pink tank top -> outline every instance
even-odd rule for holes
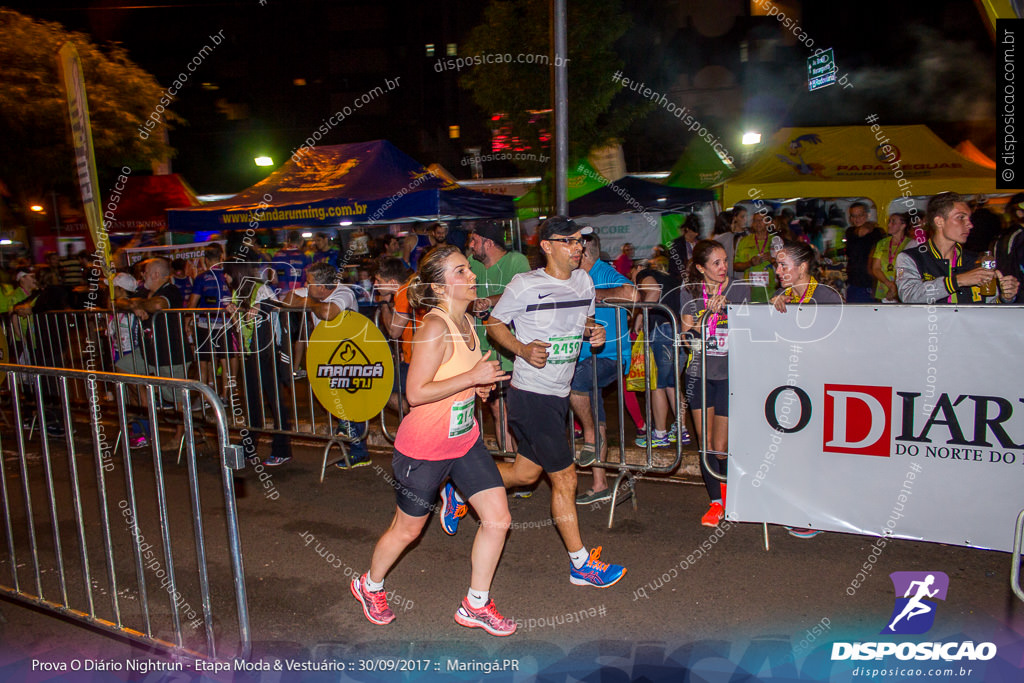
[[[401,422],[396,436],[395,447],[401,453],[412,458],[433,461],[452,459],[460,457],[470,450],[479,437],[480,430],[475,418],[475,388],[471,387],[458,393],[435,402],[414,406]],[[434,310],[426,314],[440,317],[446,324],[449,330],[445,337],[453,346],[452,357],[438,368],[434,380],[439,381],[467,372],[479,361],[482,356],[474,324],[470,324],[473,348],[469,348],[452,320],[445,313]]]

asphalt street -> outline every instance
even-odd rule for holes
[[[768,527],[768,551],[762,525],[735,523],[712,529],[699,525],[708,500],[702,486],[648,475],[637,483],[636,510],[630,500],[617,507],[614,527],[607,528],[608,506],[579,508],[580,527],[587,547],[603,547],[601,558],[629,568],[622,581],[606,590],[569,584],[569,559],[549,518],[550,488],[544,480],[529,499],[509,498],[513,523],[491,592],[500,611],[518,620],[519,631],[500,639],[454,623],[452,616],[467,588],[475,519],[467,516],[457,536],[446,536],[436,519],[386,578],[397,620],[384,627],[369,623],[347,588],[353,574],[366,572],[374,544],[395,510],[389,451],[375,447],[373,466],[347,471],[330,468],[322,485],[318,480],[322,448],[298,447],[291,463],[259,473],[249,466],[235,480],[254,661],[263,661],[270,671],[205,671],[186,661],[179,673],[154,673],[144,680],[545,680],[677,680],[708,681],[765,680],[857,680],[860,665],[934,667],[940,672],[930,680],[1022,681],[1024,607],[1011,591],[1009,554],[913,541],[894,541],[872,554],[874,538],[836,533],[800,540],[776,525]],[[47,663],[169,661],[143,647],[5,599],[0,602],[0,680],[134,680],[128,670],[50,674],[41,670]],[[993,642],[999,653],[987,661],[832,661],[833,643],[893,640],[879,635],[894,609],[894,589],[888,575],[896,571],[941,571],[949,576],[949,593],[936,610],[934,626],[926,635],[902,637],[907,640]],[[230,565],[223,549],[220,472],[209,450],[202,450],[197,469],[210,548],[212,601],[221,653],[230,654],[237,636],[232,609]],[[162,457],[174,519],[189,520],[187,469],[165,452]],[[4,464],[11,495],[21,485],[14,460],[7,452]],[[30,561],[19,553],[21,587],[32,589]],[[316,663],[333,662],[334,670],[290,673],[287,668]],[[136,460],[135,478],[142,483],[154,469],[151,460]],[[11,564],[0,554],[0,584],[10,586]],[[73,514],[61,505],[60,524],[65,535],[72,530]],[[185,643],[202,641],[203,628],[185,626]],[[154,634],[170,638],[169,621],[155,617]],[[126,579],[119,594],[128,602],[139,597]],[[137,627],[137,610],[125,610],[126,625]],[[101,572],[96,572],[97,596],[106,595]],[[917,676],[880,676],[879,680],[915,680]],[[139,516],[145,515],[145,491],[140,489]],[[1013,520],[993,520],[1011,533]],[[72,581],[73,553],[64,558]],[[580,490],[589,486],[589,474],[580,476]],[[47,521],[36,517],[44,538]],[[199,596],[190,607],[201,613]],[[88,465],[89,453],[75,459]]]

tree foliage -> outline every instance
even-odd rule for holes
[[[0,124],[0,178],[19,200],[40,196],[51,189],[70,190],[76,186],[73,171],[74,160],[65,93],[59,70],[57,53],[67,40],[74,44],[80,56],[88,99],[95,153],[103,191],[103,179],[113,177],[124,164],[137,169],[169,157],[173,152],[156,129],[144,140],[137,129],[155,110],[163,91],[154,77],[133,63],[122,46],[112,45],[99,49],[85,33],[67,31],[58,23],[36,20],[8,9],[0,9]],[[160,116],[166,124],[183,121],[166,109]]]
[[[483,23],[473,29],[462,51],[463,59],[487,54],[512,56],[475,66],[461,78],[461,85],[472,92],[473,99],[486,113],[505,113],[513,135],[534,150],[542,149],[538,127],[530,123],[531,111],[550,109],[552,105],[550,68],[545,64],[519,62],[518,55],[548,55],[550,51],[550,24],[549,0],[492,0],[485,11]],[[613,48],[615,41],[624,34],[630,23],[630,17],[621,11],[619,0],[570,0],[567,4],[567,27],[570,159],[582,157],[593,148],[613,141],[623,133],[633,120],[651,110],[652,104],[636,97],[626,98],[621,95],[621,88],[611,77],[624,66]],[[519,163],[523,169],[537,168],[535,163]],[[617,94],[621,101],[612,104]]]

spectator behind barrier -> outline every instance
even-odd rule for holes
[[[173,273],[172,282],[181,290],[183,298],[187,299],[192,295],[193,278],[187,274],[188,262],[182,258],[176,258],[171,263]]]
[[[266,399],[270,399],[276,429],[272,437],[270,454],[264,462],[268,465],[280,465],[291,459],[290,436],[282,433],[291,430],[290,417],[284,394],[285,381],[291,371],[279,352],[282,338],[276,299],[272,288],[256,274],[256,266],[251,263],[234,261],[224,264],[224,275],[231,294],[224,308],[232,318],[244,361],[243,381],[245,388],[250,426],[255,432],[263,429],[266,423],[264,413]],[[243,447],[247,460],[251,463],[258,462],[257,448],[258,440],[250,433],[243,438]],[[234,408],[236,401],[233,384],[228,384],[230,404]]]
[[[997,268],[1003,273],[1015,276],[1019,281],[1024,275],[1024,193],[1018,193],[1011,197],[1006,207],[1006,213],[1010,223],[996,242],[994,250],[997,261]],[[1024,303],[1024,294],[1019,289],[1013,303]]]
[[[905,213],[891,213],[887,225],[888,235],[877,242],[873,250],[869,264],[869,272],[876,282],[875,297],[885,303],[898,303],[898,293],[895,281],[895,258],[912,242],[912,234],[909,215]]]
[[[219,365],[222,373],[222,379],[219,386],[221,397],[225,396],[224,385],[228,384],[231,370],[228,361],[229,344],[222,316],[208,313],[199,313],[187,320],[190,333],[194,321],[200,380],[217,390],[218,382],[214,373],[215,366]],[[206,270],[195,278],[187,304],[187,308],[219,309],[229,296],[229,290],[220,265],[223,259],[223,251],[218,243],[209,243],[204,249],[203,260]]]
[[[287,293],[281,298],[284,307],[300,311],[307,311],[312,314],[314,328],[322,322],[333,320],[344,311],[358,312],[358,305],[355,295],[347,285],[341,284],[339,271],[324,260],[309,266],[306,270],[306,279],[308,283],[305,297],[297,289]],[[350,438],[348,463],[343,459],[335,465],[345,469],[349,462],[353,468],[371,464],[365,441],[366,423],[355,423],[339,419],[337,433]],[[268,461],[264,464],[272,465],[281,463]]]
[[[684,332],[696,330],[696,340],[700,339],[700,325],[706,325],[706,344],[696,343],[685,373],[686,398],[690,406],[701,449],[713,451],[713,456],[700,458],[701,473],[710,499],[709,508],[700,521],[705,526],[717,526],[723,517],[727,486],[713,475],[727,475],[729,397],[728,368],[728,304],[750,303],[753,298],[750,283],[743,281],[731,281],[728,275],[730,271],[725,251],[716,240],[703,240],[697,243],[687,276],[687,285],[681,291],[682,328]],[[704,435],[702,403],[706,405],[708,430]],[[702,374],[702,356],[705,356],[706,374]]]
[[[676,348],[673,320],[681,309],[680,293],[682,282],[668,274],[668,261],[662,257],[648,261],[648,268],[637,274],[637,286],[643,301],[649,303],[657,302],[666,306],[672,313],[657,309],[651,310],[648,316],[650,329],[645,330],[654,364],[655,384],[650,384],[650,373],[647,378],[651,389],[651,398],[654,427],[650,435],[651,446],[657,448],[667,448],[678,438],[682,438],[685,444],[690,438],[684,425],[669,424],[669,416],[685,412],[685,407],[677,408],[675,401],[677,378]],[[643,323],[643,316],[638,314],[634,323],[638,332]],[[647,438],[637,440],[637,445],[647,448]]]
[[[516,275],[530,270],[529,263],[525,255],[517,251],[508,249],[505,239],[505,225],[499,220],[485,220],[476,222],[474,231],[469,237],[469,245],[471,254],[470,267],[477,279],[477,299],[469,310],[476,316],[475,329],[480,341],[482,354],[493,349],[492,358],[499,361],[504,372],[511,373],[513,366],[513,355],[502,347],[494,347],[486,333],[485,322],[490,316],[490,312],[500,299],[507,286]],[[507,412],[502,409],[508,382],[503,382],[483,400],[496,424],[500,426],[499,445],[505,450],[511,452],[515,450],[515,441],[507,423]]]
[[[812,302],[818,304],[839,304],[843,303],[839,294],[829,286],[819,283],[820,267],[818,256],[814,247],[804,242],[786,240],[776,258],[776,272],[780,286],[773,296],[771,302],[779,312],[786,313],[788,303],[798,305]]]
[[[583,344],[571,384],[570,403],[574,414],[582,426],[584,444],[577,459],[581,466],[592,465],[596,460],[607,461],[606,422],[602,390],[615,383],[628,367],[631,349],[627,312],[622,308],[596,307],[594,320],[606,329],[606,341],[604,347],[594,354],[589,343]],[[618,271],[600,259],[600,241],[596,234],[584,235],[584,248],[580,268],[589,274],[595,288],[596,302],[612,302],[635,303],[639,297],[637,287]],[[593,488],[576,497],[577,504],[593,504],[612,498],[604,468],[593,468]],[[593,400],[597,401],[598,423],[596,431],[592,410]],[[597,387],[593,385],[595,363],[597,367]],[[600,434],[600,450],[596,448],[596,435]]]
[[[375,300],[379,303],[381,329],[388,338],[402,340],[398,365],[396,369],[393,390],[387,406],[399,413],[399,401],[402,401],[401,414],[408,412],[408,404],[404,396],[408,369],[412,354],[412,337],[421,319],[410,305],[408,299],[408,280],[412,277],[413,273],[400,258],[388,258],[383,261],[375,277],[373,292]]]
[[[911,246],[898,255],[896,261],[896,282],[901,301],[905,303],[947,303],[960,305],[983,303],[1012,302],[1017,297],[1019,285],[1017,278],[999,271],[986,269],[977,263],[979,255],[962,247],[972,227],[969,206],[958,193],[944,192],[931,198],[927,204],[926,222],[929,238],[924,244]],[[996,278],[998,282],[998,291],[993,296],[982,295],[981,287]]]
[[[739,240],[736,245],[734,270],[751,283],[753,300],[757,302],[767,302],[771,293],[776,287],[774,273],[771,262],[771,249],[773,236],[776,232],[773,226],[773,216],[766,204],[753,214],[751,225],[753,231]]]
[[[869,270],[869,265],[874,248],[877,242],[885,237],[885,233],[872,221],[868,219],[869,213],[867,205],[862,202],[854,202],[849,208],[850,225],[845,234],[845,245],[847,257],[847,300],[851,303],[870,303],[875,301],[872,290],[873,282]]]
[[[142,262],[143,288],[135,293],[141,296],[120,298],[115,301],[115,310],[131,312],[142,321],[144,360],[136,352],[124,357],[114,366],[121,372],[161,377],[186,378],[186,364],[190,361],[191,351],[185,347],[185,335],[180,315],[160,313],[165,309],[175,309],[184,307],[180,291],[171,281],[170,263],[165,258],[151,258]],[[149,419],[141,418],[130,425],[129,445],[133,448],[148,446],[149,430]],[[174,391],[168,387],[161,387],[160,392],[164,401],[170,403],[175,400]],[[143,391],[142,404],[147,405],[147,396]]]

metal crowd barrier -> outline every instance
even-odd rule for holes
[[[175,345],[146,343],[141,324],[126,312],[105,310],[65,311],[35,314],[27,318],[9,317],[2,322],[12,347],[10,357],[17,363],[92,371],[100,370],[164,376],[199,377],[223,400],[228,412],[228,428],[236,432],[244,429],[276,439],[298,438],[325,442],[320,480],[326,471],[329,452],[338,445],[347,459],[346,445],[353,441],[353,436],[340,430],[340,422],[320,405],[297,363],[297,346],[304,344],[312,328],[309,313],[271,306],[264,310],[251,344],[243,349],[242,317],[214,309],[172,309],[154,312],[152,324],[160,338],[170,332],[180,341]],[[624,376],[616,381],[619,443],[618,452],[594,465],[618,471],[613,502],[617,502],[621,485],[633,487],[637,476],[668,473],[679,467],[683,444],[677,441],[673,460],[658,459],[649,441],[643,461],[630,463],[626,458]],[[600,303],[603,308],[625,309],[641,317],[648,350],[650,346],[650,311],[672,312],[661,303]],[[677,353],[673,354],[675,372],[676,424],[686,426],[686,413],[680,383],[678,328],[674,316],[670,316]],[[496,457],[511,455],[503,429],[497,428],[495,432],[497,444]],[[179,411],[182,405],[178,396],[168,396],[156,406],[162,410]],[[381,430],[388,441],[394,441],[394,430],[389,427],[387,409],[380,413]],[[400,386],[401,340],[390,340]],[[653,429],[650,387],[645,388],[646,423]],[[88,399],[77,385],[69,398],[76,405],[84,405]],[[127,327],[126,347],[122,352],[118,325]],[[504,395],[498,397],[499,419],[507,414]],[[614,337],[618,353],[623,353],[622,329]],[[210,418],[209,408],[204,404],[195,417]],[[374,314],[374,322],[383,329],[379,308]],[[479,404],[477,417],[482,425],[484,417]],[[398,419],[405,417],[400,400]],[[115,355],[121,355],[116,367],[113,361]],[[596,398],[592,403],[596,421]],[[608,522],[613,522],[614,504]],[[600,453],[600,436],[595,446]]]
[[[1022,542],[1024,542],[1024,509],[1018,515],[1016,522],[1014,536],[1014,540],[1012,552],[1011,575],[1010,580],[1012,592],[1022,601],[1024,601],[1024,591],[1022,591],[1020,584],[1020,573],[1022,546]]]
[[[0,493],[6,554],[0,554],[0,594],[183,658],[206,659],[248,658],[252,647],[233,479],[234,471],[244,468],[241,446],[230,446],[226,411],[211,388],[195,381],[79,370],[0,364],[2,391],[0,417],[7,427],[0,436]],[[218,486],[208,475],[200,482],[192,408],[200,403],[213,420],[216,436],[216,456],[223,506],[210,507]],[[161,455],[161,424],[169,420],[166,408],[158,421],[157,394],[173,395],[184,434],[186,468],[166,471]],[[133,424],[149,418],[148,446],[127,443]],[[25,425],[31,414],[38,418],[39,430],[33,439]],[[129,394],[141,395],[143,404],[131,404]],[[73,405],[76,394],[87,398],[86,405]]]
[[[707,325],[712,315],[704,315],[700,321],[700,355],[702,392],[701,399],[701,437],[699,447],[701,466],[714,478],[722,482],[727,481],[727,476],[720,474],[709,466],[709,455],[714,457],[723,456],[727,459],[729,454],[713,450],[708,447],[709,441],[708,433],[707,388]]]
[[[612,528],[616,508],[622,488],[627,488],[632,497],[633,508],[637,508],[636,480],[648,474],[669,474],[680,466],[682,455],[682,438],[676,440],[674,457],[667,463],[657,464],[651,438],[647,440],[644,460],[640,462],[627,462],[625,427],[625,407],[624,400],[626,395],[625,376],[631,363],[627,362],[625,372],[616,373],[616,390],[619,440],[617,458],[613,460],[610,448],[607,460],[600,460],[602,445],[598,420],[598,401],[602,400],[601,389],[597,387],[597,363],[592,363],[591,415],[595,426],[595,448],[599,458],[592,466],[617,470],[609,512],[608,528]],[[652,302],[622,303],[602,302],[595,305],[600,308],[623,309],[640,316],[644,335],[643,358],[645,377],[651,378],[651,337],[650,312],[656,310],[667,314],[671,324],[674,353],[673,362],[675,401],[675,420],[680,433],[685,429],[686,421],[685,403],[682,399],[679,360],[680,342],[676,317],[670,308],[662,303]],[[614,338],[610,330],[606,331],[608,343],[616,343],[615,357],[620,363],[623,357],[630,358],[623,345],[627,343],[632,347],[629,337],[621,328],[621,316],[616,312]],[[652,435],[654,427],[652,400],[652,388],[647,380],[644,388],[645,404],[645,420],[648,436]]]
[[[229,428],[236,431],[246,429],[276,438],[298,437],[326,441],[321,477],[326,469],[328,454],[333,447],[356,440],[351,434],[339,433],[342,424],[321,406],[294,360],[312,328],[310,313],[271,306],[259,313],[260,319],[250,348],[242,348],[242,326],[252,322],[216,309],[167,309],[151,314],[154,341],[148,341],[140,320],[127,312],[95,309],[38,313],[25,318],[10,316],[3,321],[4,331],[12,346],[10,358],[22,364],[90,370],[100,370],[176,378],[197,377],[222,398],[230,414]],[[159,407],[179,411],[180,399],[169,396]],[[124,342],[120,341],[119,324],[128,328]],[[83,403],[86,397],[76,392],[71,399]],[[205,419],[210,417],[205,404],[200,411]],[[166,341],[169,336],[181,341]]]
[[[382,332],[388,341],[392,356],[393,365],[396,376],[396,383],[400,397],[404,397],[405,393],[399,370],[403,357],[402,352],[402,340],[391,338],[384,326],[381,317],[381,309],[378,305],[374,311],[373,322]],[[383,435],[388,442],[394,443],[397,428],[394,434],[387,425],[386,416],[386,411],[382,411],[380,415],[380,422]],[[398,404],[398,417],[399,423],[404,418],[405,412],[403,399],[399,399]]]

